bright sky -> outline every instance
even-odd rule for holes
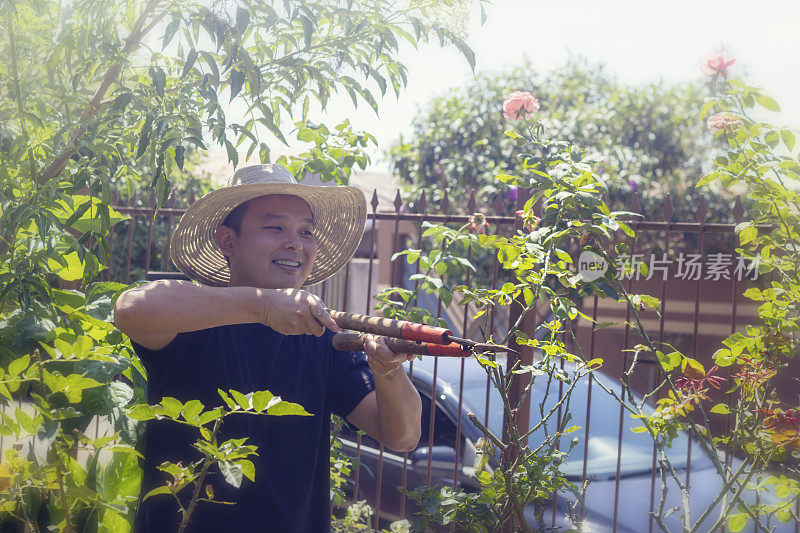
[[[581,55],[596,63],[604,63],[621,81],[632,84],[659,82],[671,83],[702,78],[698,65],[710,53],[723,49],[737,59],[729,74],[761,87],[781,104],[782,112],[765,114],[760,118],[780,126],[800,128],[800,3],[796,0],[763,0],[759,2],[736,0],[660,0],[572,0],[568,2],[549,0],[496,0],[486,7],[488,18],[482,27],[478,9],[470,21],[468,41],[478,57],[476,71],[496,71],[519,64],[526,54],[543,71],[560,67],[571,54]],[[433,97],[469,81],[472,74],[466,61],[454,47],[442,50],[435,46],[422,46],[418,52],[408,47],[403,56],[409,68],[409,84],[398,100],[391,92],[380,103],[380,118],[364,103],[355,112],[347,95],[330,103],[324,121],[330,125],[347,116],[356,128],[369,131],[378,137],[379,146],[373,155],[373,170],[387,169],[380,155],[401,132],[409,133],[411,121],[417,110]]]

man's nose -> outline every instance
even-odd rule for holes
[[[294,235],[290,234],[286,238],[284,242],[284,247],[287,249],[298,250],[298,251],[302,249],[302,241],[298,235]]]

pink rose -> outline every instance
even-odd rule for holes
[[[727,74],[727,68],[735,62],[736,58],[729,58],[726,51],[715,53],[706,58],[701,65],[701,69],[705,75],[713,76],[722,75],[724,78]]]
[[[503,104],[503,113],[506,118],[510,120],[523,120],[528,118],[534,111],[538,110],[540,106],[538,101],[530,92],[522,91],[515,91],[509,95]]]
[[[707,128],[711,131],[715,131],[732,130],[742,126],[743,122],[742,121],[724,113],[719,113],[710,117],[707,121]]]

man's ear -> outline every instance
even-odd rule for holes
[[[229,258],[233,255],[234,241],[235,236],[234,232],[230,227],[223,225],[219,225],[215,231],[215,240],[219,249],[223,255]]]

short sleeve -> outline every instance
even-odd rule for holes
[[[332,349],[332,356],[330,378],[330,392],[331,412],[345,419],[368,394],[375,390],[374,379],[364,354],[360,352],[343,352]]]
[[[154,362],[161,356],[183,350],[188,341],[191,336],[189,333],[181,332],[176,335],[166,346],[158,350],[153,350],[145,347],[137,343],[131,338],[130,341],[133,348],[142,361],[147,363]]]

